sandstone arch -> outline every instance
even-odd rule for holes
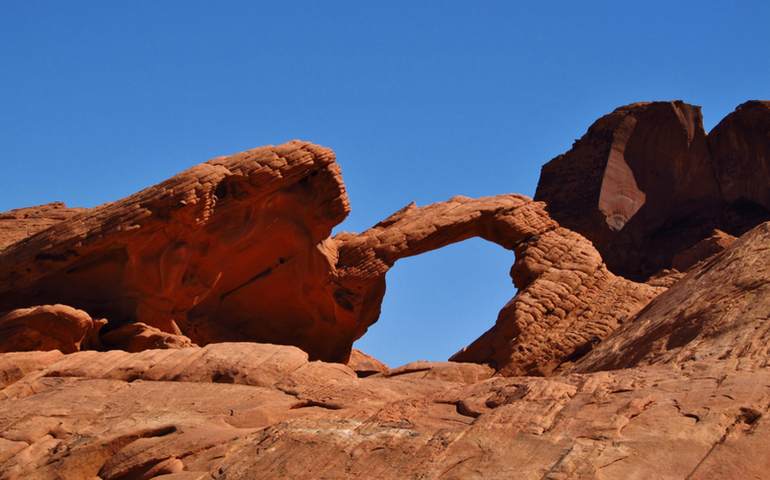
[[[377,320],[385,289],[385,275],[398,259],[415,255],[478,236],[517,253],[511,276],[520,293],[502,309],[494,327],[469,347],[455,355],[456,360],[490,363],[505,374],[548,373],[596,337],[602,338],[661,290],[611,275],[588,239],[559,226],[546,212],[545,204],[517,194],[478,198],[458,197],[423,207],[409,205],[361,234],[345,233],[329,238],[331,230],[350,210],[339,170],[332,150],[297,140],[280,146],[260,148],[206,162],[125,199],[75,214],[0,251],[0,311],[45,304],[67,304],[108,320],[105,331],[121,330],[108,338],[132,344],[129,333],[154,328],[169,334],[184,335],[197,344],[240,340],[297,345],[316,359],[346,361],[353,343]],[[146,324],[140,329],[120,328],[133,323]],[[185,342],[163,341],[169,346],[190,344]]]
[[[545,211],[545,204],[521,195],[500,195],[480,198],[457,197],[421,208],[411,204],[361,234],[341,234],[334,238],[338,244],[337,281],[340,286],[334,294],[346,307],[356,338],[362,335],[367,327],[376,321],[385,291],[385,275],[398,259],[416,255],[477,236],[515,252],[517,259],[511,270],[511,276],[519,292],[502,310],[495,325],[471,345],[453,356],[452,360],[489,363],[505,374],[547,374],[591,343],[593,338],[603,338],[660,292],[660,288],[632,282],[609,272],[591,243],[580,235],[559,226]]]

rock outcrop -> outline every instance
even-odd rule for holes
[[[544,204],[516,194],[477,198],[459,197],[423,207],[409,205],[361,234],[343,233],[328,239],[330,229],[348,213],[345,194],[332,151],[312,144],[297,142],[278,147],[267,147],[208,162],[124,200],[93,209],[7,247],[0,255],[0,309],[60,301],[107,319],[99,347],[137,351],[147,348],[178,348],[224,341],[251,341],[299,346],[315,359],[347,363],[352,345],[379,317],[387,273],[397,260],[478,236],[517,253],[511,276],[520,293],[504,308],[494,328],[454,359],[490,364],[505,374],[546,374],[581,351],[585,343],[606,337],[626,318],[642,307],[662,289],[625,280],[608,272],[597,252],[585,238],[561,227],[547,215]]]
[[[501,311],[494,326],[473,343],[453,356],[454,361],[492,364],[503,375],[548,375],[564,364],[576,361],[665,289],[627,280],[609,272],[598,253],[584,237],[560,227],[518,245],[516,252],[517,259],[511,272],[519,292]]]
[[[770,187],[767,180],[770,171],[770,101],[749,101],[737,107],[735,111],[725,117],[708,135],[710,149],[725,206],[722,222],[722,229],[734,235],[739,235],[756,225],[770,218]]]
[[[0,391],[0,470],[3,479],[209,479],[294,478],[384,479],[633,478],[764,478],[770,466],[767,450],[769,369],[744,370],[726,361],[693,362],[678,370],[663,366],[554,377],[490,377],[492,370],[476,364],[422,362],[383,374],[360,379],[345,365],[308,361],[305,353],[293,347],[235,343],[177,350],[151,350],[139,353],[113,352],[83,352],[65,355],[55,352],[0,354],[0,377],[11,382]]]
[[[748,102],[729,115],[707,136],[703,128],[700,108],[680,101],[631,104],[618,109],[596,121],[570,151],[553,159],[543,167],[535,198],[547,202],[550,215],[563,226],[581,233],[592,241],[612,271],[632,279],[646,279],[663,269],[672,267],[674,256],[709,236],[715,228],[736,236],[770,218],[767,187],[768,149],[767,135],[770,130],[770,110],[766,102]]]
[[[0,311],[59,302],[108,320],[105,332],[136,321],[173,335],[183,334],[197,344],[244,339],[298,345],[318,358],[343,359],[350,351],[336,351],[340,342],[335,340],[345,330],[334,323],[336,305],[328,281],[332,267],[323,242],[348,212],[347,196],[332,151],[304,142],[292,142],[281,146],[260,148],[200,164],[160,184],[123,199],[71,217],[5,248],[0,254]]]

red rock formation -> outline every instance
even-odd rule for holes
[[[12,244],[73,216],[86,210],[81,208],[68,208],[63,202],[55,202],[33,207],[16,209],[6,212],[0,212],[0,251]]]
[[[348,211],[348,203],[332,151],[300,141],[276,147],[265,147],[209,161],[125,199],[70,218],[6,248],[0,255],[0,311],[48,303],[68,304],[109,320],[107,330],[138,321],[172,334],[183,333],[197,343],[244,339],[299,345],[316,357],[343,359],[350,351],[339,351],[338,335],[347,333],[334,323],[336,306],[328,280],[332,266],[323,242]]]
[[[371,228],[359,234],[341,233],[334,238],[337,248],[336,276],[339,287],[335,292],[336,301],[344,310],[339,314],[348,316],[351,330],[351,338],[358,338],[377,320],[385,290],[385,275],[397,260],[440,248],[444,246],[474,237],[480,237],[500,245],[504,248],[511,249],[519,242],[557,226],[547,215],[540,204],[535,204],[529,198],[518,195],[500,195],[475,199],[457,196],[446,202],[441,202],[422,207],[410,204]]]
[[[346,362],[353,344],[379,316],[387,272],[397,260],[477,236],[516,251],[518,260],[511,273],[521,293],[503,311],[494,329],[456,358],[494,365],[506,374],[531,373],[548,374],[591,339],[604,337],[660,290],[610,275],[588,240],[557,226],[541,204],[519,194],[472,199],[463,196],[424,207],[408,206],[361,234],[341,234],[332,239],[324,237],[348,210],[333,153],[321,147],[298,142],[279,147],[259,149],[203,164],[124,200],[91,210],[8,247],[0,256],[0,304],[9,308],[49,301],[66,302],[109,319],[102,336],[104,347],[136,351],[146,348],[176,348],[221,341],[247,340],[300,346],[314,358]],[[538,311],[532,304],[546,301],[551,307]]]
[[[546,213],[541,202],[532,202],[529,198],[515,195],[477,198],[461,197],[419,208],[412,204],[359,235],[341,234],[335,238],[339,245],[337,272],[340,288],[336,293],[340,305],[347,306],[356,327],[353,338],[363,335],[367,327],[377,320],[385,290],[385,274],[398,259],[421,253],[476,236],[516,251],[516,262],[510,273],[519,292],[502,310],[494,327],[471,345],[451,358],[456,361],[491,364],[504,375],[549,374],[556,367],[578,354],[586,343],[606,337],[623,321],[641,308],[663,289],[629,281],[608,272],[599,255],[590,242],[578,234],[559,227]]]
[[[140,322],[135,323],[125,324],[112,330],[101,336],[102,349],[118,349],[130,352],[138,352],[150,349],[171,349],[186,348],[196,346],[188,337],[164,332],[156,328]]]
[[[371,356],[359,350],[354,348],[351,352],[350,358],[347,363],[348,367],[355,371],[359,377],[365,377],[380,373],[387,373],[389,370],[388,366]]]
[[[676,101],[623,107],[599,120],[570,152],[547,165],[537,194],[549,198],[549,209],[592,237],[598,246],[549,217],[545,204],[519,195],[454,199],[422,207],[410,205],[361,234],[328,235],[349,210],[337,166],[330,150],[300,141],[215,159],[121,201],[55,220],[45,212],[27,228],[23,215],[6,218],[9,246],[0,251],[0,310],[16,309],[0,317],[0,351],[37,349],[61,351],[0,353],[0,479],[77,479],[426,478],[764,478],[768,470],[770,303],[769,222],[736,239],[714,228],[715,224],[740,230],[761,218],[767,205],[759,179],[742,178],[767,166],[766,104],[747,103],[721,123],[709,139],[717,167],[711,166],[698,109]],[[494,326],[452,359],[471,362],[414,362],[392,370],[350,346],[378,318],[387,273],[398,260],[472,237],[481,237],[517,254],[510,274],[519,293],[502,309]],[[598,251],[608,252],[616,268],[640,277],[656,273],[644,284],[611,273]],[[65,305],[18,308],[63,301],[109,319],[109,324]],[[239,339],[295,344],[303,348],[255,343],[209,343]],[[657,268],[673,265],[687,273]]]
[[[473,343],[452,357],[454,361],[487,363],[496,367],[499,373],[506,375],[548,375],[563,364],[578,359],[661,292],[663,288],[632,282],[609,272],[598,253],[584,237],[563,228],[557,228],[519,244],[516,249],[516,260],[511,273],[519,292],[501,311],[494,326]]]
[[[543,167],[535,199],[547,202],[550,215],[562,225],[583,234],[593,242],[612,271],[630,278],[645,279],[660,270],[671,266],[674,255],[696,243],[722,224],[723,202],[712,161],[699,107],[676,101],[632,104],[618,109],[596,121],[570,151],[553,159]]]
[[[684,272],[700,261],[707,259],[729,247],[735,241],[735,237],[720,230],[715,229],[710,236],[705,238],[689,248],[675,255],[672,260],[672,267],[680,272]]]

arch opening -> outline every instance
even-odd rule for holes
[[[514,253],[486,240],[475,237],[418,255],[401,259],[387,272],[387,286],[379,319],[353,346],[393,367],[399,366],[416,360],[445,361],[452,355],[475,340],[494,324],[500,309],[517,293],[508,272],[515,259]]]

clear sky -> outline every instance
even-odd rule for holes
[[[475,196],[512,192],[533,195],[541,165],[570,146],[596,118],[622,104],[643,100],[680,99],[703,106],[707,129],[744,100],[770,97],[770,1],[733,1],[401,1],[76,1],[2,0],[0,10],[0,210],[60,200],[75,206],[92,206],[122,197],[214,156],[299,138],[330,146],[337,152],[354,210],[341,229],[360,231],[411,201],[426,204],[460,194]],[[357,345],[394,366],[415,359],[443,360],[491,326],[499,309],[515,293],[507,274],[514,255],[482,240],[472,240],[436,252],[400,261],[388,276],[389,285],[381,319]]]

